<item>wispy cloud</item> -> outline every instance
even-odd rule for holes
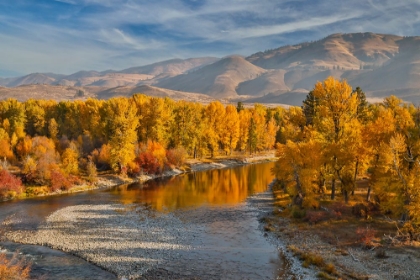
[[[37,71],[44,72],[52,71],[66,73],[83,69],[121,69],[126,67],[144,64],[175,57],[214,56],[225,56],[233,53],[247,55],[259,51],[284,45],[319,39],[335,32],[374,32],[404,35],[416,35],[420,27],[420,3],[416,0],[399,1],[381,0],[358,1],[350,0],[343,2],[328,0],[305,1],[301,0],[287,1],[257,0],[210,0],[206,1],[174,0],[170,1],[158,0],[153,1],[117,0],[68,0],[42,1],[20,0],[18,6],[6,2],[0,3],[0,44],[1,48],[0,57],[2,68],[11,71],[28,73]]]

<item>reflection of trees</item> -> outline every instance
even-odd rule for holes
[[[143,185],[133,185],[118,188],[115,192],[120,195],[122,203],[133,203],[133,202],[150,204],[158,210],[171,209],[198,206],[205,204],[223,205],[224,204],[233,204],[243,202],[249,195],[265,191],[273,178],[270,171],[274,163],[268,163],[266,164],[257,164],[221,170],[213,170],[181,175],[165,180],[150,181]]]

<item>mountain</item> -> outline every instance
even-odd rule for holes
[[[399,51],[399,41],[404,38],[399,36],[370,33],[355,33],[351,34],[333,34],[321,40],[309,43],[304,43],[292,46],[286,46],[276,49],[257,53],[247,57],[247,60],[256,65],[266,69],[314,68],[323,69],[331,69],[338,66],[342,69],[360,69],[361,66],[372,68],[381,65],[395,56]]]
[[[69,98],[76,87],[82,89],[88,94],[101,98],[108,98],[118,95],[128,95],[139,92],[157,96],[169,96],[176,99],[176,95],[191,100],[199,99],[208,100],[228,98],[232,101],[239,100],[246,102],[275,103],[283,103],[299,105],[317,81],[324,81],[329,75],[339,79],[345,79],[354,87],[361,86],[370,101],[378,101],[392,94],[407,101],[420,104],[420,37],[407,37],[370,33],[353,33],[349,34],[333,34],[316,41],[286,46],[253,54],[247,57],[232,55],[221,59],[210,57],[168,60],[143,66],[129,68],[119,71],[108,70],[103,72],[91,71],[80,71],[70,75],[64,75],[49,73],[36,73],[21,77],[0,79],[0,85],[11,88],[29,84],[39,84],[37,92],[45,92],[47,85],[51,85],[50,90],[58,90]],[[0,99],[10,95],[12,90],[1,88]],[[33,90],[28,92],[28,98],[35,94]]]
[[[185,73],[189,71],[215,62],[219,60],[219,58],[211,57],[204,57],[202,58],[192,58],[183,60],[181,59],[174,59],[143,66],[130,68],[120,71],[120,73],[133,74],[144,74],[156,76],[162,75],[167,76],[174,76]]]
[[[197,70],[160,81],[155,85],[159,87],[182,91],[203,93],[216,98],[220,98],[233,97],[237,96],[236,87],[242,82],[256,78],[267,71],[247,61],[242,56],[229,56],[209,65],[203,67]]]
[[[39,73],[33,73],[35,74],[31,74],[15,79],[11,80],[11,82],[7,84],[7,86],[14,87],[23,85],[36,84],[50,84],[55,81],[55,79],[45,74]]]

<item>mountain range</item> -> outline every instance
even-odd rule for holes
[[[63,75],[51,73],[34,73],[26,76],[13,78],[0,78],[0,99],[12,97],[22,100],[30,98],[49,98],[58,100],[90,97],[105,98],[116,96],[127,96],[139,92],[154,96],[169,96],[175,99],[201,100],[205,102],[216,99],[236,101],[299,105],[317,81],[321,81],[330,76],[340,79],[346,79],[351,86],[362,88],[370,101],[378,101],[392,94],[406,101],[420,103],[420,37],[407,37],[370,33],[351,33],[349,34],[333,34],[321,40],[276,48],[253,54],[247,57],[233,55],[222,58],[207,57],[184,59],[174,59],[138,67],[133,67],[119,71],[109,70],[101,72],[93,71],[82,71],[69,75]]]

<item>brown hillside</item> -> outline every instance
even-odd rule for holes
[[[159,87],[190,92],[196,92],[203,93],[216,98],[233,97],[237,96],[236,87],[242,82],[256,78],[267,71],[254,65],[247,61],[243,57],[237,56],[230,56],[192,72],[163,80],[155,85]]]

